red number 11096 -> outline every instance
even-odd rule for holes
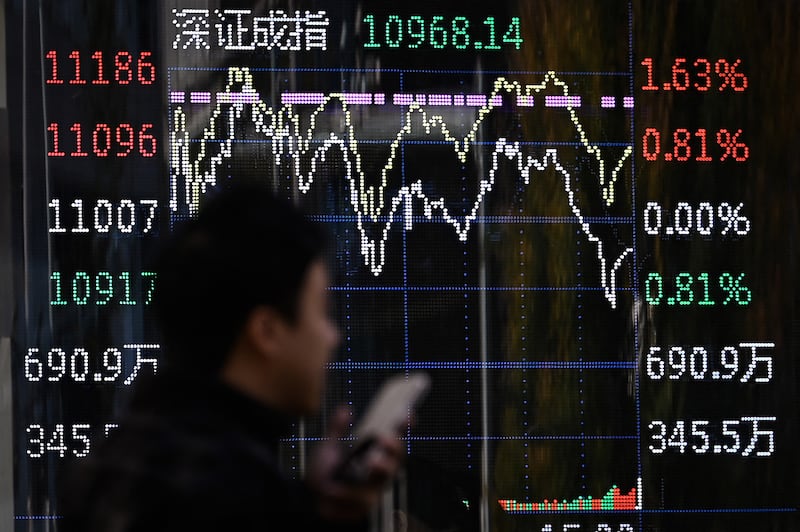
[[[137,128],[130,124],[124,123],[114,126],[104,123],[96,124],[91,132],[86,134],[91,136],[91,152],[87,151],[86,146],[88,140],[84,143],[84,132],[83,125],[79,123],[72,124],[69,129],[72,133],[72,137],[74,150],[68,153],[61,150],[60,139],[60,124],[51,122],[46,130],[52,134],[52,149],[47,152],[48,157],[87,157],[91,155],[98,157],[126,157],[137,153],[143,157],[154,157],[157,151],[157,140],[152,131],[153,123],[143,123]]]

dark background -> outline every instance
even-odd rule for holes
[[[389,230],[383,272],[375,277],[364,262],[342,156],[332,150],[307,194],[300,194],[288,160],[274,161],[271,143],[255,131],[246,109],[236,127],[237,142],[217,174],[218,189],[230,180],[259,181],[296,201],[334,233],[332,296],[345,339],[331,370],[325,406],[318,417],[304,421],[283,447],[287,466],[299,476],[307,449],[323,433],[328,412],[345,401],[360,413],[383,378],[402,370],[427,369],[434,386],[409,435],[408,512],[432,529],[479,530],[482,502],[493,530],[558,530],[570,522],[592,531],[629,522],[638,530],[788,530],[798,527],[797,391],[798,311],[798,123],[798,5],[794,2],[503,2],[485,5],[365,2],[287,4],[225,3],[264,12],[270,9],[327,9],[330,22],[327,52],[173,52],[172,8],[201,7],[197,2],[163,5],[158,2],[13,2],[6,5],[11,172],[5,179],[10,190],[14,309],[13,343],[15,506],[18,530],[58,528],[58,473],[67,461],[50,452],[38,460],[27,457],[29,424],[89,423],[98,428],[116,419],[130,390],[121,384],[27,382],[21,365],[28,347],[85,347],[91,354],[126,343],[157,342],[157,330],[147,307],[50,306],[50,272],[143,271],[151,264],[160,236],[189,212],[169,210],[169,90],[222,91],[228,66],[248,66],[264,102],[271,107],[282,92],[489,93],[496,78],[541,84],[550,69],[584,100],[577,113],[589,139],[603,144],[604,159],[615,162],[633,138],[634,154],[622,168],[613,205],[601,202],[597,164],[581,147],[565,109],[521,108],[506,103],[487,117],[464,163],[440,136],[422,133],[417,115],[388,180],[387,199],[418,179],[429,198],[444,197],[450,211],[462,220],[473,206],[481,178],[487,178],[497,138],[523,142],[523,153],[538,159],[551,147],[571,177],[574,197],[612,262],[628,245],[635,248],[619,270],[616,309],[602,294],[594,245],[585,238],[570,209],[562,175],[552,169],[531,172],[529,185],[503,157],[477,220],[462,243],[437,212],[428,220],[415,200],[413,229],[405,232],[399,215]],[[361,17],[370,12],[381,22],[390,14],[465,16],[474,24],[495,16],[498,44],[511,16],[519,16],[524,45],[497,51],[365,48]],[[703,345],[711,352],[742,341],[775,341],[773,380],[765,384],[648,380],[642,360],[650,346]],[[750,415],[775,416],[775,454],[768,458],[650,452],[650,420],[735,419]],[[157,159],[46,158],[47,123],[60,122],[64,146],[72,122],[94,123],[155,123],[159,146]],[[48,235],[48,201],[60,197],[65,227],[72,199],[159,199],[158,228],[152,235]],[[742,238],[658,238],[643,234],[641,215],[648,200],[673,208],[680,201],[744,204],[752,230]],[[46,50],[56,50],[63,69],[71,50],[80,50],[87,79],[92,51],[152,51],[158,79],[152,86],[46,86]],[[643,282],[650,271],[671,279],[679,272],[743,272],[754,299],[745,307],[655,307],[643,301]],[[658,128],[666,139],[675,128],[741,129],[751,152],[747,163],[648,162],[642,156],[641,139],[647,127]],[[653,57],[655,83],[667,81],[674,58],[738,59],[750,82],[746,92],[645,92],[643,57]],[[506,515],[497,503],[498,498],[529,502],[603,495],[614,484],[625,492],[644,482],[644,511],[631,513]],[[388,143],[407,120],[401,106],[350,107],[367,184],[376,185],[388,155]],[[185,105],[191,139],[200,138],[213,105]],[[342,107],[330,103],[319,135],[341,131]],[[447,115],[453,134],[460,139],[476,117],[469,111]],[[617,109],[599,108],[604,95],[617,96]],[[635,96],[635,112],[619,107],[623,96]],[[386,217],[366,227],[370,236],[379,233]],[[485,456],[485,500],[481,500],[482,460]],[[298,106],[303,125],[313,108]]]

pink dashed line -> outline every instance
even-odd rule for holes
[[[248,93],[238,92],[233,92],[229,93],[217,93],[217,102],[220,103],[245,104],[254,104],[260,102],[260,95],[257,93],[246,92]]]
[[[390,96],[392,104],[398,106],[408,106],[414,103],[419,105],[484,107],[488,104],[494,107],[502,106],[502,95],[497,94],[490,98],[482,94],[417,94],[397,93]],[[327,101],[328,94],[316,92],[281,93],[281,104],[312,105],[321,105]],[[384,93],[342,93],[342,100],[346,105],[386,105],[388,96]],[[216,94],[217,103],[240,104],[254,104],[261,101],[260,94],[252,92],[220,92]],[[545,95],[544,107],[582,107],[582,96]],[[211,104],[212,92],[188,92],[190,104]],[[187,95],[186,91],[170,91],[168,101],[172,104],[186,103]],[[516,97],[516,106],[521,107],[534,107],[534,95],[521,95]],[[614,96],[601,96],[600,101],[601,108],[617,108],[619,99]],[[634,107],[634,97],[622,97],[622,107],[630,109]]]
[[[402,106],[406,105],[410,105],[413,101],[413,95],[407,94],[393,94],[393,104]]]
[[[429,105],[452,106],[452,100],[453,99],[452,95],[442,94],[433,94],[428,96],[428,101]]]
[[[485,106],[487,102],[487,96],[480,94],[471,94],[466,96],[466,106]]]
[[[283,93],[281,96],[281,104],[312,104],[319,105],[325,102],[326,96],[322,93]]]
[[[190,102],[194,104],[207,104],[211,103],[211,92],[190,92]]]
[[[352,105],[364,105],[372,103],[372,93],[343,93],[343,99],[345,104]]]
[[[529,95],[517,96],[517,106],[524,107],[534,107],[534,97]]]
[[[561,96],[545,95],[545,107],[581,107],[581,96]]]

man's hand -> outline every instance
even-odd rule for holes
[[[375,441],[359,459],[364,461],[365,478],[357,482],[350,482],[336,477],[336,473],[347,457],[347,450],[338,440],[347,433],[349,418],[348,410],[343,407],[338,410],[333,418],[327,440],[318,447],[313,456],[308,478],[309,487],[318,495],[320,515],[327,520],[344,522],[362,520],[378,502],[386,485],[395,475],[400,466],[404,452],[401,441],[396,437],[383,437]]]

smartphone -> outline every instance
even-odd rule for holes
[[[353,483],[365,482],[368,472],[366,466],[369,454],[375,450],[375,442],[382,436],[392,437],[402,430],[408,422],[409,414],[423,398],[430,388],[430,376],[422,372],[415,372],[408,375],[397,375],[386,380],[372,401],[354,430],[356,441],[343,463],[334,474],[336,479]]]

